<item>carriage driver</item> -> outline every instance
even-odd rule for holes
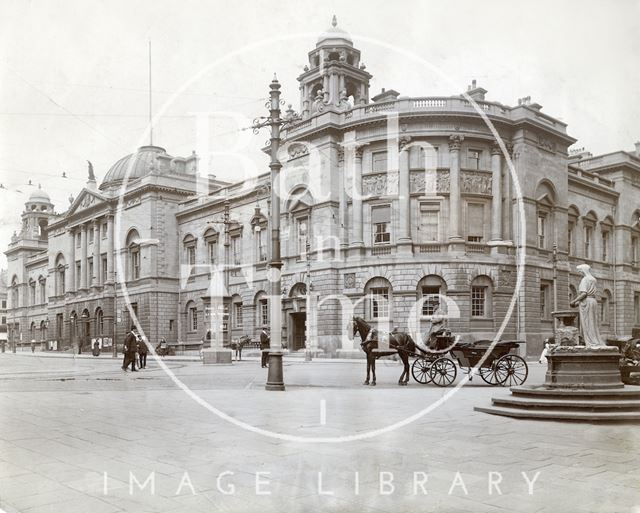
[[[425,343],[428,348],[435,349],[436,343],[436,337],[437,333],[445,329],[446,329],[446,317],[439,300],[437,296],[428,296],[427,302],[433,309],[433,313],[430,320],[429,327],[425,335]]]

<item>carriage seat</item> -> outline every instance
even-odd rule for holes
[[[477,340],[477,341],[461,343],[456,346],[460,349],[467,348],[484,349],[489,347],[493,341],[491,340]],[[519,341],[505,341],[501,340],[497,342],[496,347],[503,347],[511,349],[519,347],[520,343]]]

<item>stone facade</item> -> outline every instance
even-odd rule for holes
[[[579,281],[575,265],[590,262],[601,289],[602,332],[606,336],[627,336],[640,322],[640,229],[637,199],[640,189],[640,149],[595,157],[568,149],[576,141],[567,133],[566,124],[540,111],[542,107],[523,97],[514,107],[484,100],[487,91],[473,84],[463,96],[406,98],[391,89],[369,99],[369,78],[349,35],[335,26],[320,37],[299,80],[301,120],[287,129],[282,154],[281,202],[283,337],[291,351],[306,347],[332,355],[355,348],[347,323],[353,313],[392,328],[408,329],[413,311],[420,323],[428,322],[429,310],[415,303],[438,292],[448,299],[451,329],[468,339],[491,338],[500,329],[504,338],[525,340],[528,354],[539,354],[544,338],[552,333],[552,309],[566,309]],[[62,216],[47,212],[46,238],[34,238],[25,229],[9,246],[9,297],[18,289],[18,304],[10,304],[10,328],[25,341],[31,324],[49,318],[48,340],[62,340],[58,347],[98,336],[121,339],[130,322],[123,298],[122,281],[149,337],[197,347],[211,325],[212,296],[225,295],[225,341],[249,334],[254,340],[267,321],[270,189],[268,173],[234,185],[208,180],[205,193],[197,180],[196,157],[174,158],[158,147],[146,147],[115,163],[98,190],[91,181]],[[22,300],[31,281],[45,278],[48,295],[30,309]],[[64,269],[65,291],[57,284]],[[520,262],[522,278],[520,290],[516,292]]]

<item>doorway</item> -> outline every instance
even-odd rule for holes
[[[290,313],[291,323],[291,346],[290,344],[291,351],[297,351],[305,348],[306,334],[306,313],[302,312],[303,313]]]

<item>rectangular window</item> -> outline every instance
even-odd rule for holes
[[[107,256],[103,256],[101,260],[102,260],[101,268],[102,278],[102,284],[106,283],[108,278],[107,260]]]
[[[186,252],[186,256],[187,264],[191,266],[194,266],[196,262],[196,249],[194,245],[190,245],[185,248]]]
[[[235,319],[234,327],[239,328],[243,327],[243,307],[242,303],[235,303],[234,306],[234,321]]]
[[[380,152],[376,152],[372,153],[372,172],[387,172],[387,151],[382,151]]]
[[[75,276],[76,286],[76,290],[80,288],[81,284],[81,266],[80,262],[76,262],[76,271]]]
[[[538,213],[537,222],[537,240],[538,248],[544,249],[546,246],[546,225],[547,217],[545,213]]]
[[[540,287],[540,313],[541,319],[549,319],[549,288],[550,288],[548,284],[542,284]]]
[[[138,279],[140,275],[140,270],[139,251],[136,249],[131,252],[131,271],[132,279]]]
[[[297,220],[297,251],[299,255],[301,260],[306,260],[308,251],[308,218],[302,218]]]
[[[2,324],[5,325],[6,323],[6,318],[4,315],[2,318]]]
[[[438,168],[439,164],[439,147],[431,147],[433,148],[428,148],[421,151],[424,159],[424,168],[428,170],[434,170]]]
[[[6,309],[7,304],[6,300],[2,300],[2,308],[5,309]]]
[[[469,203],[467,206],[467,241],[478,243],[483,242],[484,238],[484,204],[476,203]]]
[[[91,228],[89,228],[88,231],[88,244],[92,244],[94,240],[94,230]]]
[[[88,284],[91,284],[93,280],[93,273],[94,269],[93,262],[93,258],[89,258],[87,259],[88,267]]]
[[[602,238],[601,242],[602,248],[602,253],[601,257],[603,262],[607,262],[609,257],[609,242],[610,238],[609,235],[609,231],[604,230],[606,231],[602,231]]]
[[[486,287],[473,286],[471,292],[471,317],[485,317],[486,293]]]
[[[372,237],[373,245],[387,245],[391,243],[390,224],[391,226],[391,211],[390,206],[373,207],[371,211],[372,233]]]
[[[635,236],[631,238],[631,262],[632,266],[637,267],[639,264],[640,251],[639,238]]]
[[[438,306],[439,301],[440,287],[436,286],[422,286],[422,294],[424,301],[422,307],[422,316],[433,316]]]
[[[267,226],[263,227],[260,227],[260,231],[257,232],[257,257],[259,262],[263,262],[267,260]]]
[[[469,149],[468,152],[468,168],[474,170],[479,170],[480,168],[481,150]]]
[[[573,256],[573,246],[574,230],[574,226],[575,226],[573,222],[569,222],[568,224],[567,241],[568,254]]]
[[[372,318],[389,318],[389,295],[388,288],[384,287],[375,287],[370,290],[370,309]]]
[[[79,248],[81,247],[81,233],[77,233],[76,236],[76,247]]]
[[[269,325],[268,307],[268,303],[267,300],[260,300],[259,309],[260,307],[260,314],[261,326],[265,326]]]
[[[591,259],[591,245],[593,232],[593,228],[590,226],[585,226],[584,229],[584,255],[583,255],[585,259]]]
[[[439,209],[437,205],[421,205],[420,210],[420,238],[421,242],[433,242],[439,240]]]
[[[634,322],[635,326],[640,326],[640,293],[636,292],[635,294],[634,292]]]
[[[197,307],[191,307],[190,310],[190,321],[191,331],[197,331],[198,327],[198,322]]]
[[[233,261],[233,265],[241,265],[242,261],[241,256],[241,237],[238,235],[231,237],[231,248]]]
[[[169,330],[170,332],[173,331],[174,327],[174,321],[175,320],[171,319],[169,321]]]
[[[108,225],[105,221],[101,226],[101,237],[102,239],[106,239],[108,235]]]
[[[216,263],[217,257],[217,242],[212,240],[211,240],[207,242],[207,249],[208,261],[210,265],[212,265]]]

